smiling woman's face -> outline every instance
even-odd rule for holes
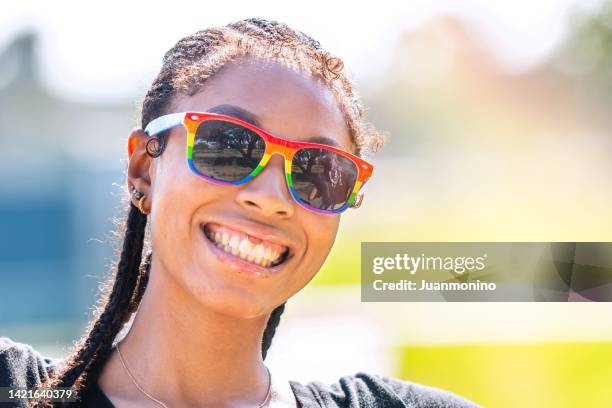
[[[269,312],[304,287],[320,269],[332,246],[336,236],[340,215],[316,213],[303,208],[292,199],[285,180],[284,160],[275,154],[265,169],[252,180],[242,185],[217,185],[200,178],[189,169],[185,156],[186,132],[182,126],[172,129],[165,151],[159,158],[147,160],[144,169],[151,183],[145,190],[151,210],[150,217],[155,269],[164,275],[162,281],[181,289],[204,306],[220,313],[244,317],[255,317]],[[279,63],[249,58],[228,65],[207,82],[203,91],[191,97],[181,96],[173,101],[171,112],[195,111],[224,113],[248,121],[276,136],[291,140],[308,141],[335,145],[350,152],[354,149],[344,118],[331,91],[318,78],[287,68]],[[249,253],[259,244],[258,252],[273,257],[289,251],[282,264],[271,267],[261,266],[215,244],[224,239]],[[132,180],[139,190],[143,183]]]

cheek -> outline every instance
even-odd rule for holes
[[[307,218],[303,220],[308,244],[305,262],[309,270],[306,272],[308,280],[312,279],[319,271],[325,261],[331,250],[335,241],[338,229],[340,219],[340,215],[328,215],[308,214]]]
[[[222,186],[218,186],[207,182],[193,173],[189,168],[185,156],[184,148],[177,139],[172,139],[162,156],[154,161],[151,172],[152,198],[152,226],[167,233],[177,228],[190,228],[190,223],[199,207],[217,199],[223,192]],[[174,238],[183,238],[180,235]]]
[[[193,190],[193,181],[191,176],[186,170],[184,164],[176,158],[174,152],[165,152],[169,154],[164,159],[157,162],[153,172],[152,181],[152,227],[165,233],[170,233],[174,228],[188,227],[185,222],[192,212],[188,210],[193,204],[189,201],[192,195],[188,193]]]
[[[337,234],[339,223],[339,215],[333,215],[331,216],[325,216],[319,219],[319,223],[314,222],[310,223],[311,229],[309,232],[314,238],[317,248],[326,253],[330,251]]]
[[[151,227],[151,239],[153,248],[165,269],[172,273],[179,273],[189,268],[198,244],[198,219],[197,215],[200,208],[212,202],[218,201],[223,194],[223,188],[209,183],[193,174],[189,169],[183,155],[173,154],[167,151],[163,161],[160,160],[152,173],[152,209],[150,217]]]

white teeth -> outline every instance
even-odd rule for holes
[[[268,267],[279,257],[280,253],[278,249],[268,246],[264,243],[253,244],[245,234],[233,233],[230,231],[217,231],[209,233],[209,236],[214,242],[216,246],[226,252],[230,253],[235,256],[239,256],[240,258],[264,267]]]
[[[252,248],[252,246],[247,237],[246,239],[242,239],[239,245],[239,250],[242,252],[247,253],[251,252]]]
[[[265,251],[262,244],[257,244],[253,250],[253,256],[257,258],[262,258],[264,255]]]
[[[266,247],[265,250],[264,255],[262,256],[268,260],[273,260],[272,255],[272,251],[270,247]]]

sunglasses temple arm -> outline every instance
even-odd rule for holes
[[[150,122],[146,127],[144,131],[146,133],[150,136],[152,136],[182,124],[186,113],[185,112],[181,113],[175,113],[162,116],[155,119]]]

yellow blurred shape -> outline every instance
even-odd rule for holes
[[[605,407],[612,407],[612,343],[544,343],[540,344],[472,345],[445,346],[441,347],[406,346],[397,350],[401,360],[401,368],[397,376],[403,379],[448,390],[487,407],[505,408],[528,407],[546,408]]]

